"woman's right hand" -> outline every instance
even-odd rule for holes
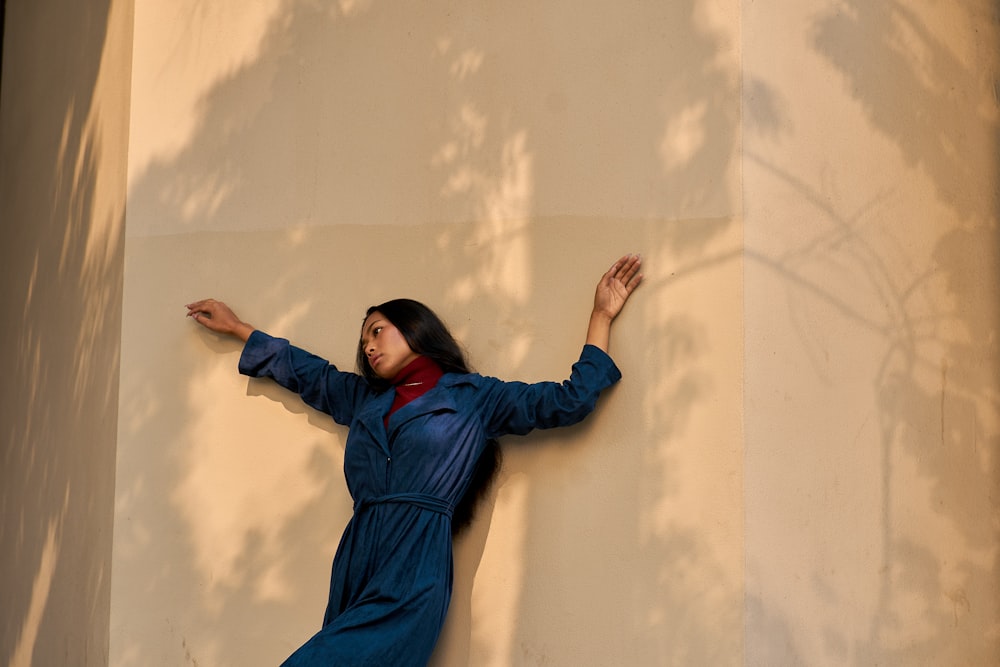
[[[185,305],[188,310],[187,315],[203,326],[214,332],[226,335],[231,335],[246,341],[254,330],[254,327],[240,320],[236,315],[225,303],[212,299],[205,299]]]

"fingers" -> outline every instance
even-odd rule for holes
[[[206,299],[186,304],[188,316],[201,325],[210,330],[217,333],[236,336],[245,342],[254,331],[253,326],[239,319],[229,306],[223,302],[212,299]]]
[[[641,256],[637,254],[628,254],[616,261],[607,275],[621,283],[629,294],[641,283],[642,275],[639,271],[642,263]]]
[[[219,303],[213,299],[205,299],[184,305],[188,310],[187,315],[196,318],[200,314],[206,314],[210,316]]]
[[[642,260],[638,254],[627,254],[618,259],[602,277],[596,289],[594,301],[594,312],[606,315],[610,321],[616,317],[632,293],[641,282],[643,277],[640,271]]]
[[[227,326],[229,313],[228,308],[224,303],[211,299],[204,299],[185,305],[188,310],[187,316],[202,325],[214,331],[221,331]]]
[[[209,298],[193,302],[184,306],[190,310],[202,310],[209,306],[209,305],[219,303],[214,299]]]

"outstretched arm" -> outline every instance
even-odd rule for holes
[[[606,352],[608,351],[611,325],[632,293],[642,280],[640,256],[630,254],[622,257],[601,277],[596,289],[593,309],[589,322],[586,343],[597,347]]]
[[[214,332],[235,337],[246,342],[250,335],[255,329],[252,325],[242,321],[236,315],[225,303],[211,299],[205,299],[185,305],[188,310],[187,315],[203,326]]]

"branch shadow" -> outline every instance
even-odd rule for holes
[[[981,285],[996,285],[1000,269],[1000,239],[997,226],[998,202],[995,181],[1000,134],[994,78],[998,62],[998,10],[995,3],[973,3],[955,16],[959,34],[975,36],[969,47],[959,51],[945,41],[926,8],[893,2],[875,4],[850,1],[842,12],[819,15],[814,26],[814,48],[841,72],[872,125],[898,147],[908,163],[928,174],[939,198],[954,213],[953,222],[944,225],[932,251],[932,266],[892,272],[872,261],[863,263],[890,306],[886,359],[875,379],[886,468],[883,480],[884,557],[888,567],[880,579],[879,607],[870,631],[870,640],[857,648],[859,659],[916,664],[934,656],[986,664],[1000,657],[1000,608],[995,598],[998,561],[997,494],[1000,476],[995,455],[1000,438],[994,418],[1000,401],[996,385],[1000,372],[997,338],[1000,311]],[[948,534],[962,546],[955,549],[911,537],[908,515],[915,512]],[[901,485],[910,466],[929,484],[922,509],[914,507]],[[877,57],[859,60],[853,44],[862,39]],[[921,630],[918,637],[900,632],[896,624],[903,618]],[[911,611],[905,604],[915,598],[922,601]],[[895,252],[904,257],[908,251],[900,243]]]
[[[872,609],[857,622],[864,630],[832,625],[823,629],[827,658],[856,664],[992,664],[1000,653],[996,591],[998,470],[995,454],[1000,434],[996,421],[1000,367],[996,341],[1000,315],[991,292],[1000,271],[995,178],[1000,125],[993,82],[998,62],[996,3],[974,3],[961,7],[903,2],[868,3],[850,0],[816,14],[810,25],[810,46],[841,75],[843,86],[875,133],[891,142],[913,173],[927,175],[940,209],[908,224],[893,220],[901,207],[899,191],[876,192],[853,212],[787,167],[750,152],[745,156],[815,210],[815,222],[799,224],[787,249],[776,254],[749,247],[746,261],[767,270],[779,285],[817,382],[833,385],[839,376],[829,361],[829,331],[819,331],[816,322],[848,327],[852,335],[876,345],[878,361],[871,367],[872,415],[880,469],[872,505],[863,508],[879,517],[878,570],[869,577],[877,591]],[[815,593],[833,606],[849,604],[846,592],[833,590],[825,573],[816,571]],[[777,620],[767,603],[748,607],[752,631],[763,633]],[[763,89],[765,108],[780,109],[772,92]],[[774,124],[755,127],[762,136],[775,136]]]

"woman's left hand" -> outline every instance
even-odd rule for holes
[[[594,306],[588,326],[586,343],[597,347],[607,352],[609,345],[611,324],[620,312],[632,293],[642,281],[642,275],[639,271],[641,264],[641,256],[629,254],[622,257],[603,275],[597,286],[594,299]]]
[[[622,257],[603,275],[597,286],[594,302],[594,314],[605,316],[612,320],[617,316],[632,293],[641,282],[643,276],[639,271],[641,267],[641,256],[630,254]]]

